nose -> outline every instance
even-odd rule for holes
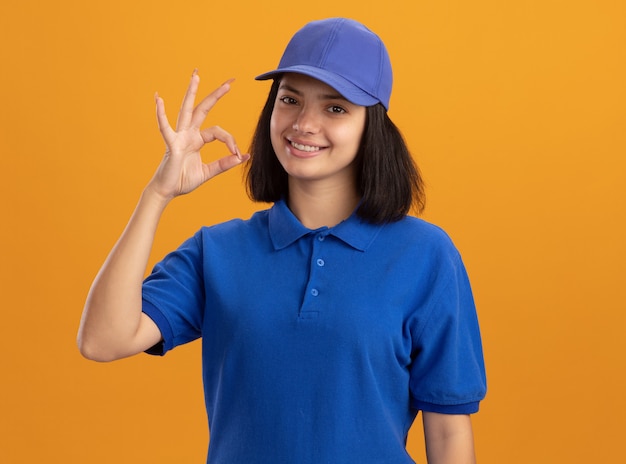
[[[292,128],[298,132],[303,133],[316,133],[319,129],[319,120],[310,108],[303,107],[299,113],[298,113],[297,117],[292,126]]]

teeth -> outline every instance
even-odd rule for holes
[[[317,151],[321,148],[320,147],[314,146],[310,146],[301,144],[291,141],[290,140],[291,145],[295,148],[299,150],[307,152],[312,152]]]

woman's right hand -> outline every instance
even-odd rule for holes
[[[232,80],[227,81],[215,90],[194,107],[195,100],[199,84],[198,71],[194,71],[180,110],[175,131],[170,125],[167,118],[163,99],[156,95],[156,110],[158,125],[166,146],[165,155],[149,185],[152,190],[168,201],[175,197],[192,191],[211,178],[238,165],[248,159],[250,155],[242,155],[237,147],[234,137],[218,126],[200,129],[206,117],[217,101],[229,91]],[[203,146],[216,140],[225,144],[231,154],[209,163],[203,163],[200,152]]]
[[[166,205],[175,196],[190,192],[212,177],[233,167],[248,159],[248,155],[241,155],[232,136],[217,125],[204,130],[200,128],[211,108],[230,89],[230,81],[222,85],[193,108],[199,82],[199,76],[195,71],[182,104],[175,131],[170,127],[165,112],[163,100],[156,95],[157,118],[160,130],[166,145],[166,153],[154,176],[141,197],[130,221],[93,282],[83,312],[77,340],[81,353],[87,358],[102,361],[109,361],[142,352],[159,342],[163,336],[155,322],[142,312],[142,284],[159,220]],[[203,163],[200,154],[201,147],[217,139],[225,144],[231,154],[207,164]]]

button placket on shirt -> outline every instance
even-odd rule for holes
[[[302,309],[301,316],[311,315],[319,313],[319,307],[316,300],[321,296],[324,288],[320,288],[320,274],[326,265],[326,261],[322,256],[320,252],[326,236],[320,232],[312,242],[312,262],[308,288],[308,295],[310,299],[306,298]]]
[[[317,271],[325,266],[325,262],[323,258],[319,257],[319,251],[320,246],[325,239],[325,235],[321,234],[317,234],[317,244],[315,241],[313,244],[313,254],[316,266],[315,267]],[[310,294],[316,298],[319,294],[319,288],[312,288]],[[315,271],[312,276],[314,279]],[[315,258],[316,254],[318,257]]]

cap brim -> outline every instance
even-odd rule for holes
[[[330,86],[342,95],[345,99],[354,104],[362,106],[372,106],[381,102],[377,99],[344,78],[336,74],[317,67],[301,65],[277,69],[260,75],[255,78],[257,80],[267,80],[275,78],[278,75],[286,73],[294,73],[306,75],[314,78]]]

